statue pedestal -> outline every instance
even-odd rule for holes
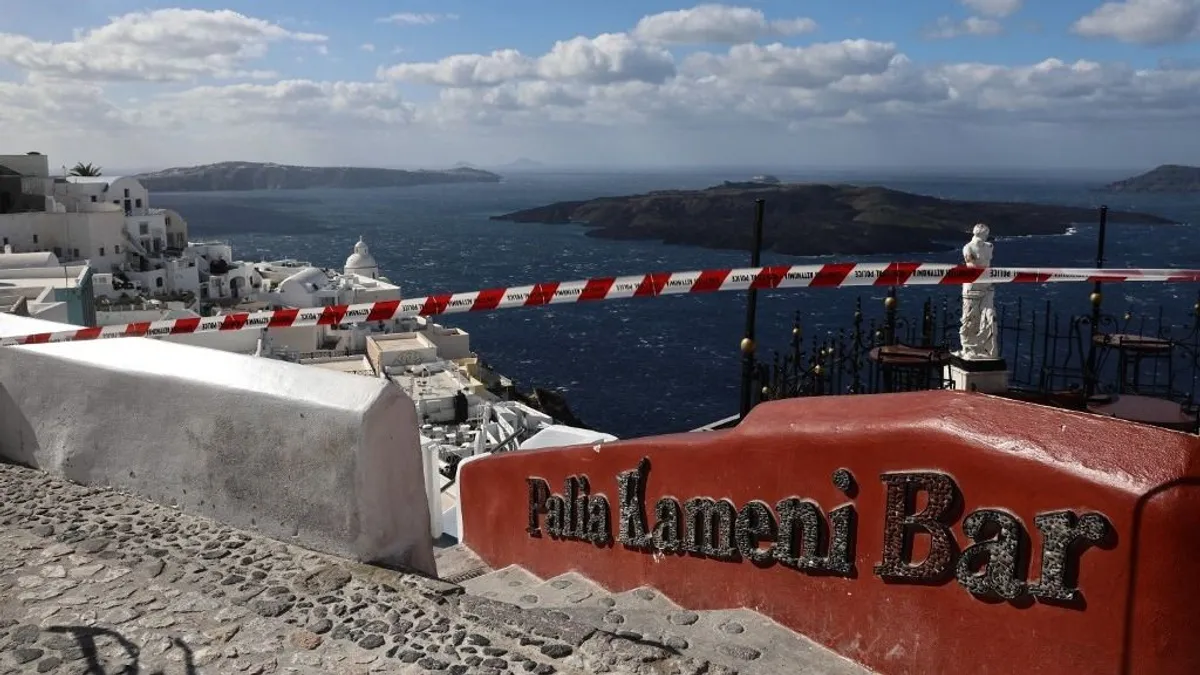
[[[1009,373],[1004,359],[976,360],[966,360],[956,354],[951,356],[949,363],[945,366],[944,379],[953,383],[954,389],[961,391],[975,391],[987,394],[1004,394],[1008,388]]]

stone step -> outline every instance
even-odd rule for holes
[[[540,586],[544,581],[520,567],[513,565],[462,582],[463,589],[468,593],[493,600],[524,606],[532,604],[523,600],[524,596],[530,595],[531,590]]]
[[[468,579],[477,577],[492,571],[490,567],[471,551],[467,547],[458,545],[454,540],[445,536],[442,540],[435,541],[434,551],[436,567],[439,579],[451,583],[460,583]]]
[[[869,671],[760,614],[747,609],[688,611],[654,589],[645,587],[612,594],[578,574],[570,573],[543,580],[516,565],[461,582],[466,593],[481,598],[481,610],[502,616],[507,613],[535,623],[523,627],[536,635],[569,641],[564,635],[585,635],[589,628],[600,632],[588,639],[596,644],[596,635],[604,634],[633,650],[636,646],[666,650],[699,668],[694,672],[714,675],[737,673],[744,675],[791,673],[807,675],[868,675]]]

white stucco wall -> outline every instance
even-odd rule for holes
[[[116,339],[0,348],[0,456],[87,484],[109,485],[233,525],[318,550],[362,561],[398,564],[431,574],[435,573],[418,430],[413,403],[399,389],[380,380],[146,339]],[[0,336],[59,329],[64,326],[0,314]]]
[[[56,256],[50,250],[41,252],[19,253],[6,253],[0,252],[0,268],[5,270],[52,267],[60,266]]]
[[[17,155],[0,155],[0,165],[5,166],[16,172],[26,176],[32,176],[45,177],[49,176],[49,156],[41,154],[34,155],[21,154]]]
[[[198,295],[200,287],[199,268],[195,260],[175,258],[166,260],[165,265],[167,272],[166,282],[170,290],[176,292],[191,292]]]
[[[302,326],[287,328],[274,328],[268,329],[267,334],[269,344],[272,348],[303,353],[316,351],[320,345],[321,340],[326,331],[326,327],[316,326]],[[250,331],[237,331],[243,334]]]
[[[53,185],[52,194],[57,200],[65,205],[71,210],[102,205],[112,206],[105,198],[107,183],[98,181],[96,182],[58,182]],[[69,180],[78,180],[76,177]]]
[[[361,282],[357,285],[346,288],[341,291],[338,298],[339,304],[352,304],[398,300],[403,300],[399,287],[393,285],[373,282],[368,279],[365,284]],[[355,279],[363,279],[356,275]]]
[[[188,226],[186,220],[177,212],[171,209],[162,209],[166,229],[168,246],[174,248],[183,249],[188,246]]]
[[[164,213],[151,213],[143,209],[134,209],[134,215],[124,216],[124,227],[130,238],[140,244],[145,251],[157,257],[161,257],[161,252],[167,248],[167,230]]]
[[[119,202],[124,208],[124,203],[127,198],[135,215],[143,213],[150,207],[148,190],[138,181],[130,177],[115,177],[108,186],[107,195],[110,202]],[[140,206],[137,205],[140,199]]]
[[[0,215],[0,235],[17,253],[59,250],[59,261],[88,260],[97,271],[109,272],[113,265],[124,263],[123,245],[124,215],[115,211],[97,211],[93,212],[68,212],[58,213],[38,212],[7,214]]]
[[[49,300],[45,302],[27,301],[27,309],[33,318],[54,322],[64,322],[70,320],[69,311],[69,306],[64,302],[52,301],[52,289],[46,289],[41,296]]]
[[[257,349],[261,331],[255,330],[244,330],[240,331],[216,332],[174,335],[162,338],[162,340],[184,345],[188,345],[238,354],[253,354]]]
[[[425,332],[430,341],[437,346],[439,356],[444,359],[451,360],[467,358],[472,356],[470,349],[470,337],[468,333],[458,328],[447,328],[437,323],[429,326]]]

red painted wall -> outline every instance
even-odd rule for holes
[[[1179,675],[1200,673],[1200,645],[1194,625],[1200,614],[1200,498],[1197,461],[1200,438],[1113,420],[967,393],[943,392],[801,399],[762,404],[738,429],[630,440],[612,444],[499,455],[465,465],[460,476],[464,543],[495,568],[516,563],[544,578],[575,570],[616,592],[648,584],[692,609],[752,608],[886,675],[1146,673]],[[932,584],[884,582],[874,571],[884,547],[885,489],[881,472],[936,470],[952,475],[962,493],[962,515],[979,508],[1003,508],[1021,519],[1030,540],[1027,580],[1039,578],[1042,537],[1033,521],[1038,513],[1067,509],[1105,514],[1116,534],[1079,557],[1078,586],[1085,599],[1073,606],[1055,605],[1024,596],[1012,601],[976,598],[954,579]],[[857,505],[854,578],[812,575],[776,564],[765,567],[682,554],[658,554],[630,549],[617,542],[619,511],[616,474],[634,468],[643,456],[652,463],[646,486],[647,525],[654,526],[654,504],[660,496],[730,498],[738,507],[755,498],[771,504],[791,496],[816,500],[825,513],[848,502]],[[605,493],[611,506],[612,545],[528,535],[526,477],[544,477],[554,493],[563,493],[563,480],[571,474],[587,474],[594,494]],[[849,469],[857,480],[852,499],[835,487],[830,475],[839,468]],[[960,549],[970,544],[959,515],[951,527]],[[912,559],[918,563],[928,551],[928,537],[918,536]]]

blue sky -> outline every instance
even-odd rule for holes
[[[644,15],[683,8],[689,4],[656,0],[610,0],[603,2],[536,0],[506,0],[502,2],[470,2],[462,0],[348,0],[334,4],[323,0],[254,0],[180,3],[174,0],[8,0],[3,28],[43,39],[68,40],[74,27],[102,25],[109,16],[133,11],[183,6],[212,10],[229,9],[305,30],[316,30],[331,36],[330,48],[344,58],[344,62],[290,66],[279,56],[281,71],[296,76],[312,76],[317,68],[334,77],[401,60],[390,52],[399,47],[405,59],[430,60],[450,54],[513,48],[529,53],[542,53],[560,38],[628,30]],[[1154,66],[1160,58],[1200,59],[1200,42],[1154,49],[1076,36],[1067,30],[1073,22],[1102,3],[1091,0],[1043,0],[1026,4],[1010,18],[1007,35],[986,39],[922,39],[923,31],[940,15],[962,19],[972,15],[971,9],[948,0],[877,0],[802,2],[791,0],[760,0],[735,4],[758,9],[772,17],[807,16],[819,22],[821,39],[864,38],[902,43],[913,59],[952,61],[978,60],[1013,65],[1055,56],[1099,60],[1119,60],[1143,67]],[[458,19],[416,26],[376,23],[377,19],[398,13],[456,15]],[[379,52],[371,55],[356,49],[365,42],[377,45]],[[75,25],[64,25],[61,16],[72,15]]]
[[[644,16],[700,9],[691,3],[617,0],[607,2],[418,0],[270,0],[179,3],[160,0],[7,0],[0,24],[0,116],[20,120],[56,110],[69,130],[84,120],[61,112],[72,85],[86,92],[103,133],[97,151],[130,153],[130,162],[179,163],[249,150],[280,161],[367,161],[370,150],[388,142],[413,162],[441,162],[439,147],[484,163],[513,155],[555,160],[619,146],[635,163],[720,161],[735,147],[760,144],[781,156],[816,153],[817,161],[871,162],[902,147],[922,161],[946,161],[966,145],[983,164],[1022,161],[1115,165],[1121,162],[1186,161],[1200,145],[1200,0],[1040,0],[863,0],[856,2],[740,2],[706,9],[710,23],[729,25],[718,13],[770,22],[807,19],[810,29],[767,29],[714,43],[703,38],[702,13],[661,18],[657,28],[635,29]],[[32,139],[44,135],[52,150],[75,152],[75,139],[31,128]],[[554,55],[554,44],[578,37],[580,41]],[[520,52],[503,61],[490,56],[496,49]],[[603,33],[621,34],[620,39],[592,41]],[[1128,147],[1097,151],[1099,143]]]

